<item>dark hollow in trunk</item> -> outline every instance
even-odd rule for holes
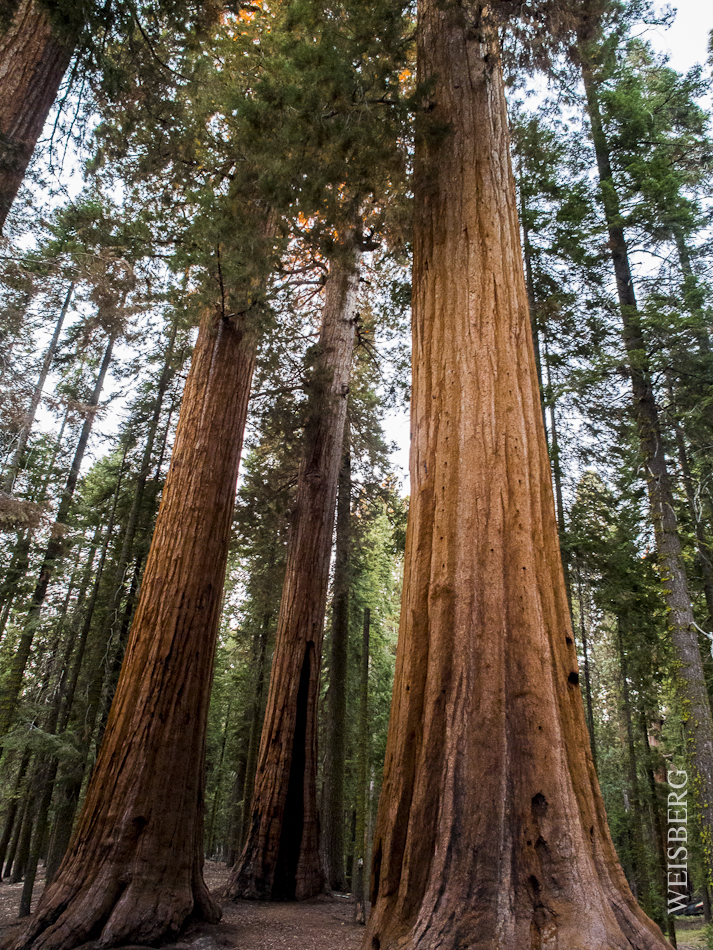
[[[306,899],[324,890],[326,880],[319,849],[319,824],[317,812],[317,721],[320,663],[336,496],[354,339],[358,273],[355,254],[352,266],[333,259],[325,291],[322,328],[316,355],[309,402],[304,451],[298,483],[269,690],[252,803],[249,834],[241,856],[232,871],[226,890],[227,896],[255,899]]]

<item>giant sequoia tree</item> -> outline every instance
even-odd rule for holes
[[[427,125],[417,140],[415,183],[411,501],[396,678],[374,850],[371,917],[364,946],[370,949],[467,947],[518,950],[555,946],[571,950],[664,948],[664,937],[638,907],[625,881],[610,838],[589,747],[564,584],[520,252],[514,184],[509,161],[506,111],[492,11],[500,4],[419,2],[418,79],[428,84]]]
[[[248,839],[226,889],[230,897],[301,899],[313,896],[325,888],[325,875],[319,851],[319,830],[317,810],[317,717],[322,644],[338,480],[357,315],[356,309],[359,280],[359,256],[351,239],[331,264],[325,290],[322,329],[316,355],[305,432],[305,444],[296,495],[266,713],[259,752]]]
[[[205,310],[184,394],[172,459],[143,579],[140,598],[101,750],[70,847],[56,876],[14,947],[71,948],[100,936],[103,945],[153,942],[178,932],[190,916],[215,921],[221,916],[203,881],[203,805],[205,728],[233,505],[255,355],[259,307],[251,306],[250,295],[232,295],[229,312],[221,307]]]

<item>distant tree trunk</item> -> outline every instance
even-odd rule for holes
[[[2,837],[0,841],[0,880],[2,876],[2,868],[5,860],[12,835],[16,827],[15,823],[18,813],[18,807],[20,803],[20,793],[30,760],[31,754],[30,748],[26,748],[16,774],[12,792],[10,796]]]
[[[673,947],[677,947],[675,929],[675,918],[667,913],[668,880],[667,873],[667,844],[661,812],[661,808],[658,795],[648,731],[648,723],[646,715],[642,710],[639,720],[640,729],[645,748],[645,767],[654,828],[656,860],[660,887],[663,900],[664,914],[669,940]]]
[[[305,447],[298,483],[264,724],[261,741],[248,840],[225,889],[228,896],[258,899],[305,899],[324,891],[325,875],[320,854],[317,806],[317,712],[321,652],[338,479],[356,322],[358,268],[356,256],[350,266],[337,258],[332,261],[325,291],[322,328],[316,353],[305,437]]]
[[[628,359],[633,398],[632,407],[642,457],[645,465],[648,496],[657,549],[662,591],[668,611],[668,627],[677,662],[675,678],[686,735],[686,752],[694,774],[692,785],[701,815],[702,835],[708,875],[713,875],[713,723],[675,513],[674,500],[657,405],[654,395],[648,358],[629,260],[618,195],[612,170],[608,143],[601,118],[596,77],[588,53],[588,46],[583,37],[580,44],[581,68],[601,189],[602,203],[606,220],[612,264],[616,281],[622,324],[622,336]]]
[[[354,864],[352,875],[355,906],[355,919],[357,923],[365,924],[367,891],[366,881],[367,835],[368,776],[369,768],[369,728],[368,711],[369,689],[370,625],[370,609],[365,607],[363,621],[359,692],[359,715],[356,788],[356,808]]]
[[[37,763],[36,770],[37,805],[33,838],[24,873],[25,878],[18,916],[23,917],[30,913],[31,904],[39,859],[45,853],[49,824],[49,813],[59,762],[56,756],[48,754]],[[60,734],[66,729],[77,681],[70,675],[68,680],[66,667],[62,673],[54,701],[44,726],[45,733],[49,735]],[[128,440],[125,445],[117,480],[96,579],[88,608],[89,617],[85,621],[85,629],[90,623],[98,591],[109,541],[112,535],[128,448]],[[83,630],[76,650],[81,654],[86,638]],[[54,873],[48,866],[46,880],[50,881]],[[79,664],[75,664],[75,670],[82,663],[79,657]]]
[[[628,678],[628,659],[624,645],[621,618],[617,617],[618,646],[620,663],[624,722],[626,733],[629,787],[631,798],[631,806],[630,823],[632,831],[632,848],[634,871],[638,899],[643,905],[650,897],[650,889],[642,820],[643,810],[638,778],[638,770],[631,701]]]
[[[176,371],[174,363],[174,350],[178,327],[178,318],[176,314],[172,322],[162,368],[155,394],[152,415],[149,424],[131,505],[115,575],[115,584],[109,611],[110,617],[118,617],[120,604],[125,587],[125,577],[128,565],[134,550],[134,543],[142,507],[164,400],[168,387]],[[111,642],[116,632],[116,620],[110,620],[107,642]]]
[[[29,567],[31,546],[34,534],[33,530],[29,529],[20,535],[13,549],[12,559],[0,588],[0,603],[2,607],[0,614],[0,642],[2,641],[13,603],[22,591],[22,584]],[[39,504],[45,500],[49,483],[62,442],[69,415],[69,408],[65,412],[58,436],[55,442],[52,458],[47,468],[43,483],[36,500]]]
[[[230,725],[231,702],[229,698],[226,713],[226,717],[222,735],[221,748],[219,759],[216,770],[216,782],[209,822],[206,838],[207,842],[206,850],[209,857],[213,856],[215,835],[215,828],[218,805],[220,797],[223,775],[223,766]]]
[[[251,810],[264,712],[263,706],[266,675],[266,654],[271,622],[273,618],[272,609],[267,609],[264,615],[255,653],[256,673],[256,680],[252,706],[249,717],[249,729],[247,751],[243,767],[237,771],[239,775],[242,770],[242,804],[238,853],[246,842],[249,829],[249,818]],[[231,863],[235,863],[237,854]]]
[[[45,6],[36,0],[21,0],[7,29],[0,33],[0,232],[23,179],[35,146],[56,96],[62,79],[71,59],[74,48],[74,41],[69,34],[61,35],[51,22]]]
[[[0,692],[0,739],[5,736],[11,727],[22,687],[22,680],[49,585],[57,567],[65,555],[67,546],[64,538],[65,522],[70,512],[84,456],[95,418],[95,409],[98,405],[106,376],[112,357],[115,336],[111,335],[107,344],[94,388],[88,403],[89,408],[82,428],[73,459],[56,515],[55,528],[48,542],[16,653],[13,658],[9,673]]]
[[[29,409],[24,419],[14,454],[3,480],[3,490],[8,494],[12,491],[15,479],[21,466],[26,448],[52,362],[57,351],[61,332],[74,289],[74,283],[71,283],[56,323],[50,343],[45,354],[37,383],[34,389]]]
[[[546,401],[548,405],[550,418],[550,452],[554,486],[556,515],[566,590],[570,613],[572,616],[572,604],[571,583],[569,561],[569,553],[565,546],[566,528],[562,487],[562,474],[555,400],[552,384],[549,354],[546,335],[545,337],[546,387],[547,396]]]
[[[578,593],[580,634],[582,642],[582,650],[585,685],[585,710],[594,767],[597,768],[597,752],[594,722],[591,683],[591,678],[587,632],[581,573],[581,568],[577,564],[577,575]]]
[[[26,816],[30,810],[31,800],[29,789],[26,789],[26,793],[22,802],[10,843],[4,873],[4,877],[11,877],[11,883],[18,883],[12,879],[12,872],[15,865],[15,859],[20,839]]]
[[[22,584],[29,567],[30,554],[34,532],[31,528],[19,535],[17,542],[13,547],[12,558],[0,588],[0,603],[3,607],[0,611],[0,642],[2,641],[13,603],[22,591]],[[47,498],[47,490],[62,443],[65,429],[69,418],[69,410],[67,407],[61,424],[59,433],[55,441],[52,457],[47,467],[41,487],[34,501],[41,504]]]
[[[533,346],[545,433],[547,434],[547,426],[545,396],[545,390],[543,382],[542,365],[539,332],[539,322],[537,316],[537,306],[532,261],[532,246],[530,238],[530,230],[528,226],[528,217],[522,181],[520,178],[519,185],[520,211],[520,221],[523,232],[523,259],[525,270],[525,281],[533,342]]]
[[[363,946],[372,950],[493,950],[626,950],[663,950],[666,944],[658,928],[641,911],[627,886],[611,840],[589,747],[558,542],[552,487],[525,291],[499,53],[489,5],[420,0],[418,31],[418,80],[427,90],[427,117],[439,131],[417,137],[415,161],[411,487],[400,632],[383,783],[374,842],[371,914]]]
[[[124,943],[150,944],[178,933],[189,917],[217,922],[221,913],[202,879],[205,728],[231,521],[257,338],[255,310],[237,317],[207,312],[202,321],[186,386],[174,448],[126,654],[104,738],[74,836],[61,867],[13,948],[70,950],[92,937],[106,947]]]
[[[330,649],[330,669],[325,734],[323,829],[324,853],[329,886],[336,891],[346,890],[344,832],[344,779],[346,755],[349,620],[351,489],[351,466],[349,425],[347,417],[339,478],[336,530]]]
[[[713,623],[713,565],[711,561],[711,545],[706,533],[703,521],[700,516],[688,454],[688,450],[684,433],[675,414],[675,399],[673,387],[669,380],[669,399],[673,410],[671,418],[671,423],[674,431],[675,439],[689,514],[693,524],[696,541],[697,560],[700,571],[709,624]]]

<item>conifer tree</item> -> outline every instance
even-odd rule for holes
[[[424,1],[419,4],[419,81],[429,84],[426,105],[434,124],[423,128],[416,144],[414,250],[414,388],[412,404],[411,496],[397,671],[373,860],[372,911],[364,945],[373,948],[467,946],[519,948],[557,943],[568,948],[615,947],[664,948],[665,939],[639,908],[624,880],[609,834],[588,743],[558,546],[555,515],[520,255],[514,185],[509,163],[507,121],[492,6]]]
[[[598,83],[598,57],[605,53],[601,43],[602,13],[598,11],[582,18],[579,24],[577,54],[580,65],[598,170],[602,205],[605,216],[622,322],[622,334],[628,360],[633,399],[632,406],[645,467],[651,514],[660,561],[663,591],[669,611],[669,627],[679,666],[677,678],[682,702],[687,708],[686,720],[689,759],[696,776],[697,802],[701,811],[703,832],[707,851],[713,841],[713,723],[682,552],[670,477],[643,329],[630,265],[619,196],[612,168],[610,149],[600,110]]]
[[[305,899],[324,891],[325,875],[321,857],[317,799],[317,711],[323,630],[339,470],[354,342],[356,333],[359,261],[352,236],[333,258],[325,287],[322,329],[314,358],[304,448],[296,496],[266,713],[257,768],[248,839],[226,889],[227,896],[266,899]]]

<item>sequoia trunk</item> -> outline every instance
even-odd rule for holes
[[[166,482],[126,655],[100,753],[72,843],[53,883],[47,888],[35,914],[13,946],[67,950],[97,938],[104,947],[125,943],[148,944],[177,934],[190,916],[215,921],[221,916],[203,881],[203,772],[206,719],[233,504],[254,361],[255,335],[242,318],[210,314],[202,321],[183,400],[170,470]]]
[[[47,13],[47,9],[35,0],[22,0],[14,11],[14,16],[6,31],[0,33],[0,232],[22,181],[34,149],[73,53],[74,41],[67,35],[61,35],[53,26]]]
[[[611,841],[590,752],[565,589],[520,250],[514,183],[510,166],[505,101],[494,28],[485,4],[420,0],[418,36],[419,82],[428,84],[427,120],[437,124],[419,134],[416,153],[413,300],[413,363],[411,491],[399,643],[383,785],[374,844],[371,915],[364,945],[369,950],[454,950],[536,950],[655,950],[668,946],[657,927],[641,912],[626,883]]]
[[[271,677],[255,782],[248,839],[227,886],[227,896],[260,899],[306,899],[325,889],[325,875],[319,851],[319,827],[317,811],[317,713],[320,665],[335,506],[355,330],[358,268],[335,258],[331,266],[325,293],[322,330],[316,356],[303,456],[297,490]]]

